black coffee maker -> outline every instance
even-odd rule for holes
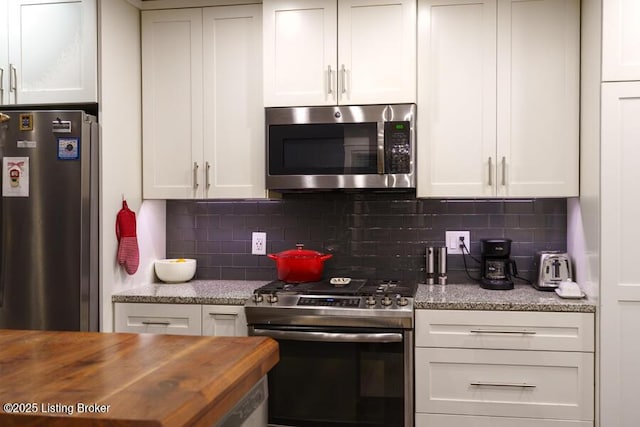
[[[500,290],[507,290],[515,288],[512,277],[517,276],[517,272],[515,262],[509,258],[512,239],[480,239],[481,251],[481,273],[480,286],[485,289]]]

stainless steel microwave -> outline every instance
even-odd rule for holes
[[[340,189],[360,189],[415,188],[415,130],[416,104],[396,104],[390,105],[339,106],[275,108],[266,108],[266,154],[267,162],[266,185],[268,189],[277,190]]]

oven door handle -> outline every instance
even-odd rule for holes
[[[288,331],[269,329],[256,329],[254,328],[251,335],[256,336],[264,336],[276,339],[299,341],[339,342],[379,343],[403,342],[403,335],[400,333],[341,333],[319,332]]]

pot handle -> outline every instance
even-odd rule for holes
[[[267,257],[271,259],[276,260],[278,259],[277,255],[273,254],[267,254]]]
[[[324,261],[328,259],[333,257],[333,254],[325,254],[320,257],[321,260]]]

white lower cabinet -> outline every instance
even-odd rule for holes
[[[248,336],[246,317],[243,306],[219,305],[202,305],[202,335],[209,336]]]
[[[537,427],[584,427],[593,426],[593,421],[557,420],[504,417],[491,417],[465,416],[438,414],[416,414],[415,427],[432,427],[436,426],[443,427]]]
[[[128,303],[116,303],[114,311],[115,325],[115,332],[130,332],[187,335],[201,335],[201,313],[199,305],[181,304]]]
[[[247,336],[247,325],[243,306],[220,305],[180,304],[148,303],[114,303],[114,332],[152,333],[165,334],[216,336]]]
[[[440,427],[491,426],[593,426],[594,412],[594,315],[589,313],[559,313],[416,310],[415,388],[416,426]]]

